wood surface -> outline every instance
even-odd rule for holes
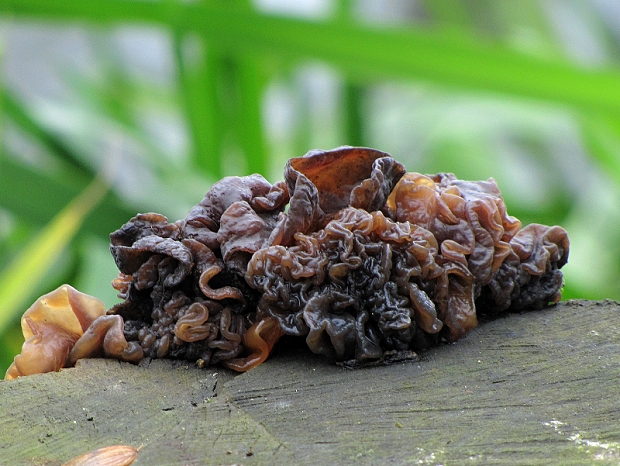
[[[102,359],[81,360],[76,368],[0,382],[0,464],[23,465],[58,465],[90,450],[117,444],[142,446],[135,465],[424,464],[620,464],[620,304],[613,302],[568,301],[550,309],[504,317],[481,325],[456,344],[439,346],[421,354],[419,360],[352,370],[338,367],[289,341],[279,347],[269,361],[239,376],[220,368],[199,369],[190,364],[166,360],[145,361],[139,366]]]

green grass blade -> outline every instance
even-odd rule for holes
[[[584,141],[587,147],[589,153],[595,161],[607,175],[613,178],[615,182],[620,185],[620,117],[602,112],[599,113],[593,112],[578,115],[581,126]]]
[[[218,79],[221,74],[222,58],[214,46],[204,51],[204,42],[198,38],[188,38],[181,32],[176,32],[174,36],[174,53],[176,61],[179,85],[186,117],[192,140],[192,158],[194,166],[216,179],[221,178],[222,174],[221,156],[223,143],[222,136],[225,117],[220,104],[220,94],[218,86]],[[196,39],[202,49],[194,51],[199,56],[190,61],[186,58],[184,50],[185,40]]]
[[[83,163],[83,162],[59,137],[40,125],[28,110],[26,106],[23,105],[8,92],[4,89],[0,97],[3,103],[3,112],[24,131],[36,140],[49,149],[50,153],[54,154],[69,163],[84,175],[92,176],[92,170]]]
[[[267,81],[256,60],[246,57],[240,57],[236,60],[235,67],[237,78],[238,110],[237,127],[238,139],[246,159],[247,172],[266,175],[268,169],[267,165],[268,157],[266,147],[264,126],[261,112],[263,92]]]
[[[332,63],[355,79],[393,78],[427,80],[442,85],[462,89],[485,90],[573,105],[620,110],[620,72],[615,69],[588,69],[558,60],[551,61],[522,54],[500,44],[461,34],[427,30],[411,27],[404,29],[382,29],[351,23],[314,22],[268,15],[216,1],[198,3],[116,0],[102,2],[87,0],[57,2],[53,0],[5,0],[0,6],[0,14],[67,21],[86,21],[97,24],[112,24],[122,22],[144,22],[170,26],[175,31],[196,31],[226,50],[237,53],[262,54],[288,60],[312,58]]]
[[[364,88],[358,84],[346,82],[344,86],[343,95],[344,130],[345,144],[355,146],[365,146],[364,133],[365,135],[363,116],[367,113],[363,109]]]
[[[57,213],[87,186],[88,181],[77,173],[65,173],[55,176],[37,170],[19,162],[15,159],[0,153],[0,171],[2,178],[0,185],[0,206],[11,212],[15,216],[34,225],[43,225],[51,221]],[[98,204],[86,221],[84,228],[100,236],[105,237],[135,215],[135,211],[126,205],[112,192],[108,192],[102,202]]]
[[[21,310],[31,291],[45,276],[56,260],[75,235],[89,212],[101,201],[108,189],[107,184],[97,177],[85,190],[62,210],[56,216],[39,234],[35,236],[5,269],[0,274],[0,334]]]

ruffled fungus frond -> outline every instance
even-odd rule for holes
[[[74,366],[78,359],[104,356],[129,362],[138,363],[143,357],[143,350],[137,342],[127,342],[124,335],[123,328],[123,319],[117,315],[105,315],[99,317],[93,322],[82,336],[76,341],[67,358],[66,363],[66,367]]]
[[[233,359],[223,362],[224,366],[230,369],[240,372],[244,372],[264,362],[268,357],[275,344],[284,333],[275,319],[269,318],[265,318],[252,325],[246,332],[243,337],[243,344],[250,354],[244,358]]]
[[[80,292],[68,285],[62,285],[57,289],[39,298],[23,315],[21,321],[22,331],[25,339],[21,354],[17,355],[13,363],[6,372],[5,379],[13,379],[20,376],[61,370],[65,366],[68,355],[76,342],[96,319],[105,314],[105,306],[100,300]]]
[[[171,223],[159,213],[139,214],[110,235],[111,251],[120,272],[112,284],[123,301],[104,314],[102,305],[66,286],[42,298],[23,316],[22,325],[27,342],[6,377],[63,368],[82,357],[103,356],[134,362],[143,357],[184,359],[201,365],[218,364],[243,372],[263,362],[282,335],[301,337],[313,352],[338,360],[354,359],[361,364],[383,359],[386,352],[412,353],[441,341],[457,341],[478,324],[478,314],[541,308],[559,301],[564,278],[559,269],[567,262],[569,243],[565,229],[534,224],[521,228],[521,222],[508,214],[496,181],[463,181],[450,174],[425,175],[409,171],[387,154],[370,148],[341,147],[330,151],[313,151],[287,162],[283,181],[271,185],[263,176],[227,177],[214,184],[184,219]]]

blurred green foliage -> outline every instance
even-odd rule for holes
[[[77,33],[81,44],[87,44],[86,67],[78,58],[55,64],[56,76],[41,75],[40,80],[61,80],[62,93],[35,94],[8,70],[0,90],[0,335],[0,370],[4,371],[20,347],[19,317],[32,301],[65,281],[111,305],[117,300],[109,283],[117,273],[108,251],[108,235],[139,211],[157,211],[177,220],[198,202],[211,183],[225,175],[260,172],[272,181],[280,179],[284,161],[314,148],[328,149],[340,145],[367,145],[389,152],[415,172],[450,171],[465,179],[497,178],[511,213],[527,223],[563,224],[572,240],[571,259],[566,269],[565,297],[620,298],[620,202],[620,23],[592,4],[563,1],[421,0],[415,2],[321,1],[308,15],[273,11],[274,2],[143,0],[5,0],[0,2],[2,66],[14,69],[32,52],[19,41],[20,31],[39,31],[43,45],[46,37]],[[119,36],[127,41],[153,39],[164,50],[163,67],[136,73],[134,64],[151,46],[127,56],[119,45]],[[107,192],[94,190],[91,181],[105,179]],[[578,40],[571,40],[571,21],[580,27]],[[593,46],[583,48],[583,34]]]

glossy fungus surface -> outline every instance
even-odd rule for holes
[[[76,343],[93,322],[98,318],[105,315],[105,306],[101,301],[78,291],[68,285],[63,285],[57,289],[39,298],[23,315],[21,321],[22,330],[25,340],[21,353],[15,357],[14,363],[10,366],[5,375],[5,379],[13,379],[20,376],[46,372],[56,371],[65,366],[69,354],[74,347]]]
[[[122,300],[96,326],[103,330],[84,333],[82,350],[71,349],[71,359],[97,353],[126,360],[169,357],[195,361],[200,365],[220,363],[241,372],[263,362],[281,335],[297,336],[314,352],[335,360],[364,363],[381,360],[387,352],[409,353],[440,341],[456,341],[478,324],[478,314],[541,308],[558,302],[563,283],[560,268],[567,262],[569,243],[565,229],[535,224],[521,228],[520,221],[509,215],[495,180],[463,181],[450,174],[425,175],[408,171],[388,154],[373,149],[344,147],[328,151],[314,151],[286,163],[283,181],[272,185],[260,175],[224,178],[214,185],[184,219],[172,223],[156,213],[140,214],[111,234],[111,251],[120,272],[113,284]]]

